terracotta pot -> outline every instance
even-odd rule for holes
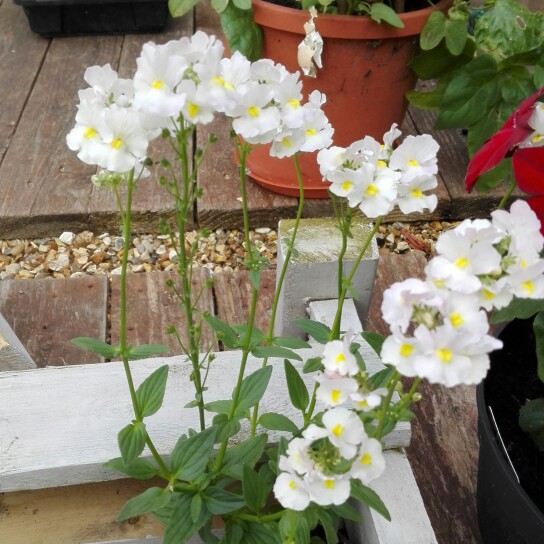
[[[334,145],[346,146],[366,135],[373,135],[378,141],[394,122],[401,124],[408,106],[403,94],[415,86],[416,76],[407,66],[417,51],[419,33],[433,10],[429,8],[400,15],[406,27],[397,29],[385,24],[378,24],[365,17],[337,15],[319,15],[315,21],[317,29],[324,40],[323,69],[319,70],[317,78],[302,76],[304,96],[316,89],[326,94],[327,102],[323,108],[335,130]],[[264,40],[263,57],[279,62],[292,72],[300,70],[297,61],[298,46],[304,37],[303,24],[309,20],[308,12],[280,6],[261,0],[252,0],[255,20],[263,28]],[[268,146],[260,146],[252,152],[248,164],[251,177],[270,190],[287,195],[298,196],[298,188],[292,159],[276,159],[268,156]],[[306,196],[312,198],[327,198],[327,184],[322,183],[315,154],[301,154],[300,160]],[[436,6],[445,12],[453,0],[440,0]]]

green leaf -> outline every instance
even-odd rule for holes
[[[371,388],[375,389],[386,386],[389,382],[392,376],[395,372],[395,368],[390,366],[381,370],[369,377],[368,382]],[[383,362],[387,364],[387,360]]]
[[[247,10],[251,8],[251,0],[233,0],[236,7],[242,10]]]
[[[325,510],[320,510],[318,516],[325,533],[327,544],[337,544],[338,540],[337,531],[337,523],[335,519],[331,513]]]
[[[526,319],[544,310],[544,300],[538,299],[526,299],[514,298],[510,304],[506,307],[496,311],[491,316],[490,323],[495,324],[505,321],[510,321],[516,318],[522,319]]]
[[[418,108],[426,110],[439,108],[442,102],[442,100],[450,78],[446,75],[436,83],[435,88],[429,91],[424,91],[410,90],[405,95],[409,102]]]
[[[294,407],[304,412],[309,403],[309,396],[307,388],[303,380],[298,372],[291,362],[286,359],[284,361],[284,366],[288,390],[291,402]]]
[[[248,439],[226,450],[223,460],[223,464],[221,469],[222,473],[242,481],[243,475],[243,466],[246,465],[252,467],[260,460],[267,442],[267,434],[262,434]]]
[[[420,44],[422,51],[430,50],[436,47],[446,35],[446,29],[447,19],[444,13],[437,10],[430,15],[421,32],[420,37]]]
[[[345,502],[344,504],[340,505],[333,506],[329,509],[332,511],[338,516],[343,519],[348,519],[354,521],[359,524],[364,522],[363,521],[362,517],[359,513],[349,502]]]
[[[165,392],[169,368],[168,365],[163,365],[156,370],[141,383],[136,392],[136,396],[142,417],[150,416],[158,411],[162,404]]]
[[[193,496],[191,503],[191,520],[195,523],[197,522],[200,516],[202,509],[203,504],[202,503],[202,496],[198,493]]]
[[[267,524],[263,524],[256,522],[258,523],[246,523],[244,527],[244,533],[243,540],[244,544],[281,544],[280,538],[277,532],[277,528],[275,525]]]
[[[228,439],[236,434],[240,431],[241,426],[240,422],[235,413],[235,418],[229,420],[227,414],[217,414],[213,419],[213,423],[217,428],[217,434],[215,439],[215,443],[218,443]]]
[[[71,343],[81,348],[92,352],[100,355],[107,359],[112,359],[119,355],[119,350],[108,344],[100,340],[94,338],[84,337],[79,337],[71,340]]]
[[[455,56],[460,55],[464,50],[468,35],[468,29],[466,20],[457,19],[453,20],[449,19],[446,23],[445,36],[445,41],[447,49]]]
[[[507,158],[502,161],[495,167],[491,170],[481,175],[478,179],[475,186],[478,192],[484,193],[488,193],[494,188],[508,181],[512,172],[512,158]]]
[[[255,346],[251,351],[252,355],[258,358],[276,357],[277,358],[287,358],[302,361],[302,357],[295,352],[285,347],[277,346],[271,345],[273,346]]]
[[[225,544],[241,544],[243,536],[243,531],[242,527],[233,520],[229,519],[225,525]]]
[[[323,370],[322,357],[315,357],[308,359],[305,363],[303,367],[303,373],[309,373]]]
[[[167,524],[164,535],[163,544],[178,544],[184,541],[189,537],[199,531],[207,522],[211,515],[205,508],[202,508],[199,519],[195,523],[191,517],[191,505],[193,494],[185,494],[178,493]]]
[[[170,13],[172,17],[180,17],[184,15],[190,11],[195,7],[199,0],[168,0],[168,5]]]
[[[157,354],[169,352],[170,350],[169,346],[158,344],[145,344],[130,349],[127,355],[129,360],[140,359],[150,357]]]
[[[118,442],[122,458],[126,465],[131,465],[138,457],[144,449],[147,436],[145,425],[141,422],[135,421],[122,429],[118,434]]]
[[[222,29],[226,37],[232,52],[239,51],[247,58],[252,61],[259,59],[262,51],[262,32],[260,28],[254,21],[252,9],[242,10],[235,6],[231,1],[226,8],[220,14],[220,21]]]
[[[468,131],[467,140],[468,151],[470,156],[474,155],[482,146],[500,127],[497,117],[497,113],[494,108],[487,111],[483,117],[478,121],[470,126]]]
[[[519,415],[519,425],[522,430],[528,434],[537,446],[540,451],[544,451],[544,398],[539,398],[527,401],[525,405],[521,407]]]
[[[536,88],[540,88],[544,86],[544,67],[536,65],[534,68],[533,78],[534,82]]]
[[[394,27],[399,28],[404,28],[404,24],[400,18],[393,9],[384,3],[373,3],[370,10],[370,15],[371,19],[379,23],[385,22]]]
[[[242,482],[243,496],[246,505],[252,510],[259,513],[266,503],[267,493],[267,487],[264,480],[249,466],[245,465],[243,468],[243,478]]]
[[[244,498],[239,495],[226,491],[217,487],[212,487],[207,488],[204,492],[203,496],[208,510],[215,515],[220,515],[232,512],[240,509],[245,505]]]
[[[318,342],[318,343],[325,344],[329,341],[329,337],[332,330],[327,326],[319,322],[307,319],[297,319],[293,321],[297,327],[306,333],[312,338]]]
[[[284,415],[270,412],[264,413],[259,417],[259,423],[262,427],[267,429],[272,430],[287,432],[294,434],[298,434],[299,430],[295,423],[285,416]]]
[[[240,339],[239,343],[242,345],[246,342],[248,334],[251,333],[251,346],[256,345],[266,340],[266,336],[260,330],[255,327],[250,327],[246,324],[236,324],[232,325],[232,329],[239,335]]]
[[[272,342],[274,345],[288,348],[293,349],[300,349],[311,348],[310,344],[302,339],[291,337],[275,337]]]
[[[217,428],[212,426],[188,438],[183,436],[178,441],[172,452],[170,459],[171,469],[176,478],[183,480],[192,480],[204,472],[213,450],[213,446]]]
[[[474,40],[468,39],[461,55],[455,56],[450,53],[446,47],[445,42],[441,42],[435,49],[428,51],[423,51],[409,63],[409,67],[417,74],[418,78],[425,80],[438,78],[455,72],[464,65],[468,63],[474,58],[475,50]]]
[[[280,534],[282,538],[282,542],[293,542],[297,544],[310,544],[310,528],[307,520],[304,515],[304,512],[296,512],[292,510],[288,510],[284,514],[281,519],[279,524]]]
[[[218,14],[225,10],[228,4],[228,0],[211,0],[211,3],[212,7]]]
[[[216,317],[210,314],[206,314],[204,318],[207,324],[215,331],[218,338],[227,348],[234,348],[239,346],[238,338],[234,330],[228,324]]]
[[[261,270],[255,270],[251,269],[248,273],[249,278],[252,285],[253,289],[258,290],[260,289],[261,281],[261,277],[262,275]]]
[[[212,412],[217,413],[229,414],[232,402],[231,398],[223,400],[212,401],[204,405],[204,408],[208,411]]]
[[[117,517],[118,522],[144,514],[165,507],[168,503],[172,496],[171,492],[167,489],[156,487],[151,487],[142,493],[128,500]]]
[[[376,492],[352,478],[351,483],[351,496],[361,502],[373,509],[389,521],[391,521],[391,516],[385,505]]]
[[[382,347],[386,337],[378,333],[372,332],[362,332],[361,334],[362,338],[366,341],[375,352],[376,354],[380,355]]]
[[[484,116],[486,111],[496,106],[500,97],[498,74],[498,68],[494,59],[488,55],[484,55],[475,59],[458,70],[449,83],[443,97],[440,111],[436,121],[435,128],[457,128],[469,125],[477,121]]]
[[[536,345],[537,367],[537,373],[540,379],[544,384],[544,312],[540,311],[536,316],[533,323],[533,329],[535,336]]]
[[[256,371],[249,375],[242,381],[236,410],[241,410],[250,408],[259,402],[264,394],[268,385],[271,375],[273,369],[272,366],[267,366]]]
[[[131,464],[127,465],[120,456],[110,460],[104,464],[104,466],[115,470],[132,478],[140,480],[147,480],[157,475],[159,471],[155,465],[146,459],[136,458]]]

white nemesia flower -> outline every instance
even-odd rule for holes
[[[351,486],[349,478],[337,476],[325,476],[318,473],[313,473],[307,480],[307,485],[311,500],[317,504],[324,506],[332,504],[336,505],[340,505],[346,502],[350,495]]]
[[[380,355],[385,363],[393,365],[402,376],[412,377],[417,375],[414,365],[415,358],[420,352],[418,343],[415,339],[404,336],[397,333],[387,337],[383,343]]]
[[[399,138],[403,134],[398,128],[397,123],[393,123],[389,131],[384,134],[383,139],[383,144],[384,145],[380,146],[379,159],[383,159],[388,160],[390,156],[393,149],[395,140]]]
[[[437,154],[439,146],[432,136],[427,134],[415,136],[409,135],[404,140],[397,148],[392,151],[389,162],[390,169],[402,171],[402,182],[408,182],[416,177],[426,175],[433,175],[437,173]]]
[[[404,214],[408,214],[416,212],[422,212],[426,209],[432,212],[436,208],[438,200],[435,194],[428,195],[423,192],[437,187],[437,179],[433,176],[419,176],[406,183],[399,183],[397,187],[398,194],[395,202]]]
[[[350,472],[350,476],[359,479],[365,485],[378,478],[385,470],[385,460],[383,454],[381,445],[379,441],[373,438],[369,438],[361,444],[358,454],[352,465]]]
[[[358,384],[356,380],[352,378],[344,377],[337,375],[333,377],[327,373],[322,373],[316,377],[316,380],[319,384],[316,395],[317,400],[322,402],[328,406],[337,406],[347,401],[358,389]]]
[[[270,150],[270,155],[278,158],[291,157],[300,150],[305,141],[305,136],[303,131],[299,129],[286,129],[275,135]]]
[[[360,390],[351,395],[351,400],[355,402],[357,409],[366,412],[370,411],[378,407],[381,403],[383,396],[387,394],[387,388],[378,388],[371,391],[367,391],[363,389]]]
[[[308,441],[302,438],[295,437],[290,441],[287,447],[286,456],[280,456],[279,467],[281,471],[294,471],[298,474],[302,475],[311,472],[314,468],[314,464],[308,454],[307,448],[308,446]]]
[[[350,352],[351,337],[346,334],[342,340],[334,340],[327,343],[324,348],[322,362],[325,368],[329,372],[336,373],[343,376],[347,375],[354,376],[359,370],[355,356]]]
[[[276,498],[283,507],[298,511],[302,511],[306,509],[310,502],[309,492],[303,479],[294,473],[281,472],[278,476],[274,484],[273,491]]]
[[[357,453],[357,447],[366,436],[363,425],[357,414],[352,411],[342,407],[335,407],[325,412],[322,419],[323,424],[328,433],[327,437],[331,443],[339,449],[340,455],[346,459],[351,459]]]

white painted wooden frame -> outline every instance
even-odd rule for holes
[[[4,492],[103,481],[121,477],[103,466],[104,462],[119,455],[116,438],[118,431],[132,419],[133,413],[121,363],[114,363],[59,367],[0,373],[0,397],[2,401],[0,412],[0,491]],[[356,543],[398,544],[398,534],[409,535],[416,526],[418,539],[407,542],[436,542],[407,461],[401,454],[395,452],[386,456],[395,460],[395,468],[378,481],[382,497],[391,510],[405,512],[389,524],[370,511],[362,511],[368,522],[351,532]],[[192,387],[187,384],[191,366],[181,357],[148,359],[131,363],[136,385],[162,364],[169,364],[169,378],[163,406],[158,413],[146,419],[147,428],[160,452],[168,456],[180,434],[197,424],[196,411],[181,408],[194,397]],[[207,401],[229,398],[236,380],[239,352],[219,352],[212,365]],[[299,416],[287,399],[282,360],[272,359],[270,363],[275,367],[269,387],[261,405],[262,411],[279,411],[298,421]],[[409,444],[409,426],[404,423],[386,438],[386,448],[398,448]],[[312,302],[310,311],[313,318],[329,324],[332,319],[331,309],[335,302]],[[353,302],[347,301],[342,327],[357,332],[362,329]],[[372,373],[381,367],[381,361],[368,345],[363,345],[363,355]],[[321,354],[322,346],[316,345],[310,349],[298,350],[303,359]],[[247,373],[261,367],[261,360],[249,358]],[[308,385],[313,387],[313,377],[305,375]],[[402,495],[398,487],[398,481],[402,481]],[[365,541],[369,533],[375,539]],[[271,432],[271,440],[278,438]]]

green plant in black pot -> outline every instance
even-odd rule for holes
[[[433,90],[411,91],[407,93],[408,100],[418,108],[439,110],[434,128],[442,129],[467,128],[468,155],[473,155],[491,135],[495,133],[522,100],[533,93],[544,84],[544,14],[531,12],[517,0],[487,0],[475,9],[471,0],[455,0],[447,15],[439,11],[432,13],[420,37],[421,54],[411,63],[411,67],[421,80],[434,80]],[[489,189],[504,179],[509,170],[509,164],[504,162],[479,180],[479,186]]]

